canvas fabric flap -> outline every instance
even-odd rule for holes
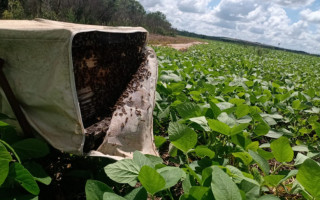
[[[3,70],[16,97],[28,121],[37,132],[54,147],[62,151],[77,154],[83,154],[83,148],[85,137],[75,86],[71,51],[72,47],[72,40],[75,34],[82,32],[97,31],[105,32],[124,33],[146,32],[145,29],[138,27],[134,28],[126,27],[113,27],[86,25],[82,25],[52,21],[40,19],[33,20],[0,20],[0,56],[5,62]],[[153,142],[152,129],[152,111],[149,111],[148,117],[151,117],[151,124],[149,118],[149,123],[141,126],[150,130],[143,132],[150,135],[149,142],[141,141],[137,138],[133,143],[140,143],[143,147],[137,150],[145,151],[147,153],[156,154]],[[2,90],[0,88],[0,112],[8,115],[14,117],[13,113]],[[154,92],[153,93],[150,100],[154,104],[155,79],[152,88],[148,88]],[[104,156],[108,156],[109,152],[101,150]],[[134,148],[129,148],[131,152]],[[116,155],[121,157],[121,153]],[[153,68],[156,63],[153,62]],[[131,144],[134,146],[138,144]]]

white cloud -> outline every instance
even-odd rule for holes
[[[247,17],[250,12],[254,10],[257,6],[257,4],[253,3],[256,1],[252,0],[246,1],[236,0],[222,0],[220,4],[215,8],[214,9],[213,14],[217,17],[224,20],[231,21],[242,21],[246,20]]]
[[[302,11],[301,10],[300,14],[304,20],[305,20],[309,22],[316,23],[320,23],[320,10],[316,11],[314,11],[314,12],[309,9],[306,9]]]
[[[310,5],[315,0],[303,0],[299,1],[295,0],[222,0],[214,7],[210,7],[210,0],[164,0],[160,1],[154,0],[139,0],[146,9],[149,12],[160,11],[166,14],[168,21],[172,23],[173,27],[184,30],[201,34],[234,38],[278,46],[278,43],[281,43],[281,47],[305,51],[315,53],[320,53],[316,47],[320,46],[320,17],[320,11],[313,11],[306,9],[300,12],[301,19],[294,23],[291,20],[284,9],[284,6],[289,6],[292,8],[299,5],[304,6]],[[318,30],[310,30],[311,23],[319,23],[319,25],[314,24]]]
[[[312,4],[315,0],[271,0],[271,2],[273,2],[279,5],[286,7],[296,8],[308,6]]]
[[[262,28],[256,27],[252,27],[248,29],[250,30],[249,31],[253,33],[260,34],[262,34],[266,31]]]
[[[180,0],[177,5],[179,10],[183,12],[198,13],[204,13],[207,9],[208,3],[209,5],[210,0]]]
[[[139,1],[144,7],[146,9],[154,7],[160,4],[161,4],[161,0],[139,0]]]

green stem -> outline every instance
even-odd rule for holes
[[[199,184],[201,184],[201,180],[197,174],[195,174],[197,173],[193,171],[188,164],[184,165],[186,166],[192,176],[194,176],[196,180],[197,180]]]
[[[15,151],[9,144],[2,140],[0,140],[0,142],[4,144],[14,155],[19,163],[21,164],[21,161],[19,157]]]
[[[165,190],[167,191],[167,193],[169,196],[171,200],[175,200],[174,199],[170,190],[170,189]]]
[[[281,163],[271,174],[272,175],[274,175],[284,164],[285,163]]]
[[[187,161],[188,166],[190,164],[189,160],[188,153],[185,153]]]

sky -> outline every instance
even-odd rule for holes
[[[277,46],[290,49],[306,51],[306,52],[320,54],[320,0],[138,0],[144,7],[147,12],[161,11],[166,15],[167,19],[173,27],[178,29],[205,35],[228,37]]]

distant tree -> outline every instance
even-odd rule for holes
[[[152,12],[147,14],[145,18],[145,25],[147,29],[151,32],[160,34],[165,35],[175,35],[175,31],[171,26],[171,24],[167,21],[166,17],[162,12],[158,11],[156,12]]]
[[[25,19],[41,18],[71,22],[87,24],[109,25],[116,26],[143,26],[151,32],[154,33],[170,35],[174,35],[174,29],[172,29],[171,24],[166,20],[166,16],[162,12],[147,13],[139,2],[135,0],[1,0],[0,7],[2,18],[18,19],[27,18]]]
[[[3,11],[2,16],[5,19],[23,19],[24,17],[24,10],[22,6],[20,1],[18,0],[8,0],[7,7],[7,9]]]
[[[1,14],[6,10],[8,9],[8,0],[1,0],[0,3],[0,14]]]

